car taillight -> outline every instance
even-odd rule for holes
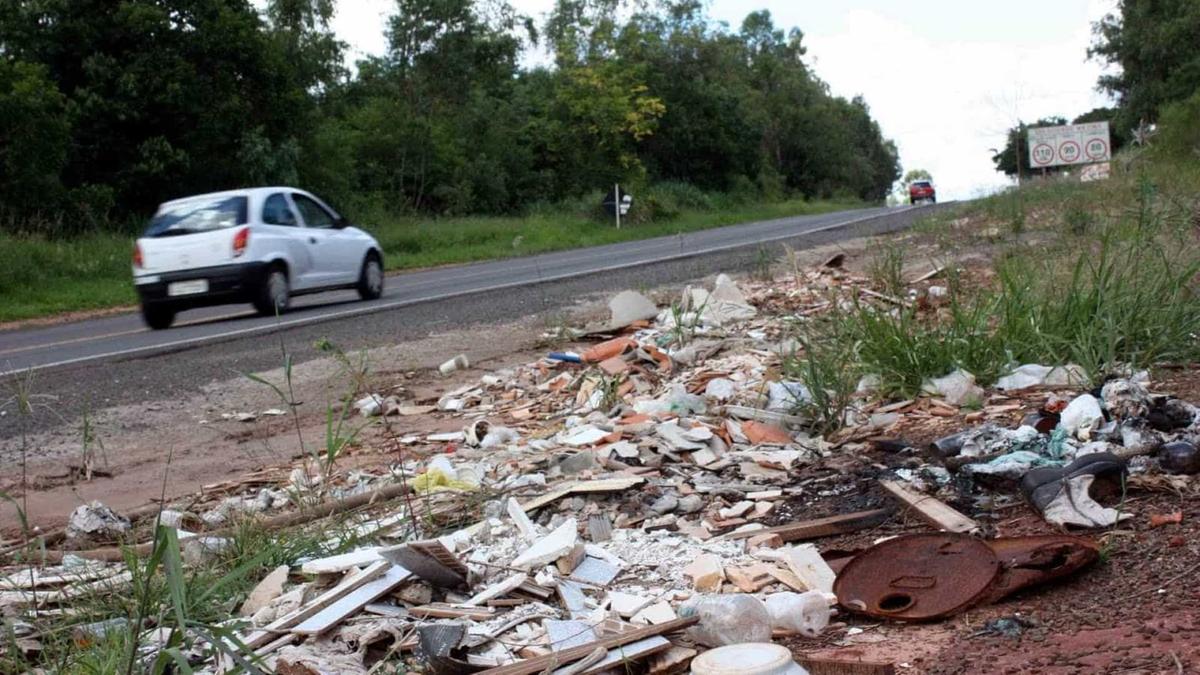
[[[248,245],[249,232],[249,228],[243,228],[236,233],[233,239],[233,257],[239,257],[244,254]]]
[[[132,262],[133,266],[140,269],[144,267],[144,261],[142,252],[139,244],[135,242],[132,255]]]

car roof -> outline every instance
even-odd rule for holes
[[[262,197],[282,191],[310,194],[306,191],[298,188],[286,186],[266,186],[222,191],[192,195],[174,199],[164,202],[160,205],[164,207],[184,203],[198,199],[244,196],[249,197]]]

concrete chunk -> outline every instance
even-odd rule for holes
[[[527,570],[546,565],[569,553],[574,549],[577,539],[577,523],[574,518],[570,518],[548,535],[539,540],[513,560],[510,566],[518,569]]]

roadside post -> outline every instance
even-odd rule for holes
[[[633,203],[633,197],[630,195],[621,191],[619,184],[615,184],[611,192],[607,194],[602,202],[602,207],[611,215],[615,217],[616,226],[619,230],[621,226],[621,217],[627,214]]]

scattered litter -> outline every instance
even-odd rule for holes
[[[927,381],[922,388],[925,393],[942,398],[948,403],[954,406],[978,406],[982,401],[984,393],[983,388],[976,384],[975,376],[964,370],[958,369],[945,376]]]
[[[1008,374],[998,379],[995,384],[995,388],[1004,391],[1021,390],[1039,386],[1058,387],[1077,387],[1085,385],[1088,381],[1088,375],[1082,367],[1073,364],[1069,365],[1052,367],[1035,364],[1026,364],[1016,368]]]
[[[441,364],[438,369],[443,376],[448,376],[457,371],[465,370],[470,367],[470,362],[468,358],[465,354],[460,354]]]
[[[237,608],[239,641],[281,673],[365,672],[382,653],[422,672],[593,673],[625,668],[652,673],[768,672],[803,673],[774,639],[796,636],[837,644],[883,639],[866,621],[938,621],[1080,571],[1100,558],[1095,541],[1075,536],[994,537],[1011,523],[1043,519],[1042,528],[1170,527],[1168,547],[1187,546],[1182,510],[1148,514],[1144,501],[1122,502],[1122,490],[1137,487],[1193,495],[1200,466],[1200,409],[1153,391],[1142,374],[1109,380],[1089,394],[1079,366],[1020,365],[986,390],[961,368],[924,384],[927,397],[889,401],[883,377],[864,376],[839,419],[845,427],[820,437],[813,430],[814,392],[782,363],[801,349],[786,325],[832,307],[832,291],[892,312],[897,304],[937,312],[938,286],[900,298],[874,292],[837,263],[777,283],[740,287],[722,274],[710,290],[689,287],[671,312],[632,290],[613,297],[608,325],[563,333],[581,341],[529,363],[469,377],[465,354],[449,360],[438,370],[455,381],[434,394],[404,384],[356,398],[350,410],[406,427],[386,448],[369,446],[349,470],[324,472],[301,464],[210,487],[197,499],[162,510],[160,522],[178,530],[186,564],[202,564],[227,553],[239,521],[340,513],[354,537],[329,541],[329,555],[293,560],[266,573]],[[132,583],[124,566],[65,557],[62,567],[20,568],[0,578],[0,602],[6,610],[66,610],[77,593]],[[71,548],[109,547],[145,536],[142,526],[95,502],[77,509],[64,533]],[[203,641],[186,637],[189,663],[214,673],[232,664]],[[1016,637],[1033,624],[1017,616],[991,620],[973,635]],[[799,657],[812,672],[868,672],[868,662]],[[128,622],[79,625],[86,642]],[[333,548],[346,540],[363,542],[355,551]],[[820,538],[856,533],[830,546]],[[161,649],[147,634],[142,649]]]
[[[92,501],[91,503],[77,507],[70,515],[66,529],[66,539],[77,542],[113,542],[132,530],[131,521],[98,501]]]
[[[609,329],[623,328],[638,321],[653,319],[658,315],[658,309],[654,303],[641,294],[631,290],[620,292],[610,300],[609,307],[611,314],[609,325]]]

